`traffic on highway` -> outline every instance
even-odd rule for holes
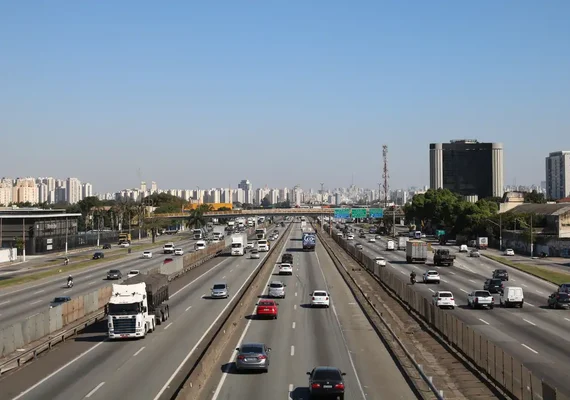
[[[570,326],[570,314],[567,315],[566,296],[562,295],[565,300],[559,300],[558,286],[484,257],[484,250],[479,252],[480,257],[455,246],[430,243],[433,251],[445,249],[455,258],[452,266],[434,266],[434,257],[430,251],[426,263],[409,263],[406,259],[406,251],[388,249],[390,238],[364,232],[364,237],[351,233],[352,238],[347,241],[372,258],[381,257],[386,260],[385,266],[399,272],[402,280],[409,282],[413,271],[418,282],[412,287],[435,304],[447,308],[458,317],[496,343],[523,363],[534,373],[542,377],[548,377],[553,384],[566,391],[570,391],[570,386],[565,368],[570,362],[570,344],[567,333]],[[449,293],[450,300],[442,299],[441,293]],[[332,234],[340,234],[339,229]]]

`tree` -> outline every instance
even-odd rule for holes
[[[264,208],[270,208],[272,204],[271,205],[271,201],[268,194],[262,199],[261,204],[261,206]]]
[[[159,230],[163,228],[167,225],[167,221],[163,219],[157,218],[145,218],[144,221],[144,228],[151,231],[152,243],[155,243],[157,234]]]
[[[201,204],[195,209],[191,210],[189,218],[187,220],[186,225],[190,228],[199,229],[206,225],[206,218],[203,213],[207,212],[212,211],[212,206],[209,204]]]
[[[524,194],[524,202],[527,203],[532,203],[543,204],[547,202],[543,193],[539,193],[535,190],[532,190],[532,192],[528,192]]]

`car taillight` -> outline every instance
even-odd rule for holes
[[[454,300],[453,296],[452,298],[450,298],[451,301],[455,301]]]
[[[246,358],[242,355],[239,355],[237,358],[240,360],[242,360]]]
[[[330,299],[327,297],[324,299],[328,301]]]
[[[317,383],[313,383],[311,386],[311,388],[316,389],[320,388],[321,386],[321,385]]]
[[[494,296],[492,299],[492,303],[496,302],[495,301]]]
[[[475,298],[475,302],[478,303],[478,298]]]
[[[344,389],[344,384],[340,383],[338,384],[337,384],[333,387],[336,389]]]
[[[259,360],[263,360],[267,358],[267,357],[263,355],[260,355],[257,357]]]
[[[315,300],[315,297],[313,297],[312,300]]]
[[[436,299],[439,301],[440,301],[443,299],[441,298]]]

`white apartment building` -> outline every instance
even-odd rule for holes
[[[66,199],[69,204],[74,204],[82,200],[82,187],[81,182],[78,178],[67,178],[66,187]]]
[[[546,158],[546,197],[551,200],[556,200],[568,197],[570,196],[570,151],[560,151],[551,153]]]

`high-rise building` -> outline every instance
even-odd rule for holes
[[[93,189],[92,184],[88,183],[86,183],[82,185],[82,198],[90,197],[93,196]]]
[[[0,183],[0,205],[8,206],[12,202],[13,190],[13,185],[11,180],[10,179],[9,183],[7,179],[3,179]]]
[[[254,194],[251,182],[249,180],[245,179],[238,184],[238,188],[243,189],[245,194],[245,196],[244,203],[253,204],[254,200]]]
[[[233,191],[232,202],[239,203],[245,203],[245,193],[244,189],[240,188],[237,189]]]
[[[465,196],[476,195],[480,198],[493,197],[502,197],[504,193],[503,148],[502,143],[480,143],[476,140],[456,140],[449,143],[430,143],[430,189],[444,188]]]
[[[140,185],[140,191],[143,193],[145,193],[147,189],[147,186],[145,181],[142,181]]]
[[[560,151],[551,153],[546,158],[546,196],[548,199],[555,200],[565,198],[570,196],[570,151]]]
[[[82,199],[82,187],[81,183],[79,179],[71,177],[67,179],[66,186],[66,201],[70,204],[74,204],[78,202]]]
[[[17,179],[16,183],[13,187],[12,194],[12,202],[17,203],[21,203],[28,202],[34,204],[38,203],[39,198],[38,193],[38,188],[33,178],[24,178],[22,179]]]
[[[151,184],[150,194],[156,193],[158,190],[156,182],[152,181]]]

